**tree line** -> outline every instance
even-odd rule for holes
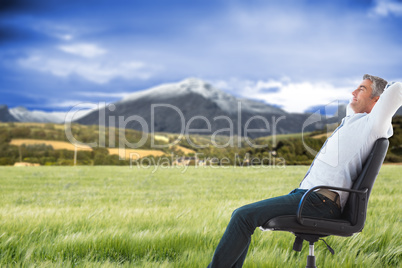
[[[254,147],[244,140],[234,146],[218,146],[207,142],[209,137],[202,137],[198,135],[191,136],[190,140],[186,139],[180,140],[179,145],[193,150],[195,153],[186,154],[175,147],[167,147],[160,149],[167,155],[158,157],[148,156],[150,163],[160,163],[161,159],[172,164],[176,158],[185,157],[195,159],[191,163],[196,165],[195,160],[209,160],[212,165],[270,165],[280,161],[287,165],[310,165],[315,156],[312,152],[318,152],[325,141],[325,137],[316,138],[317,135],[325,133],[324,131],[316,131],[302,138],[298,136],[280,139],[273,145],[266,139],[251,140]],[[50,145],[41,144],[16,146],[9,143],[14,139],[33,139],[55,141],[68,141],[63,126],[54,124],[2,123],[0,127],[0,165],[12,165],[16,162],[22,162],[38,163],[42,165],[74,165],[74,151],[63,149],[55,149]],[[130,161],[129,159],[121,160],[118,155],[110,155],[106,147],[94,147],[92,150],[76,152],[76,165],[124,165],[137,164],[140,159]],[[390,139],[390,145],[385,162],[402,163],[402,117],[393,118],[394,134]],[[87,126],[74,124],[71,129],[75,139],[85,143],[99,142],[99,128],[95,126]],[[106,146],[118,144],[119,130],[106,128],[103,134]],[[134,130],[126,129],[123,135],[128,142],[137,143],[143,138],[144,133]],[[150,134],[140,149],[152,149]],[[169,135],[169,141],[151,141],[157,144],[166,144],[175,140],[178,135]],[[193,144],[204,144],[203,148],[194,147]],[[229,137],[221,137],[222,145]]]

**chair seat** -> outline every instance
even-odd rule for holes
[[[327,236],[332,235],[343,236],[348,237],[361,230],[356,229],[349,221],[340,219],[339,220],[329,219],[322,219],[306,217],[303,218],[303,225],[297,222],[297,217],[292,215],[286,215],[284,216],[279,216],[272,219],[262,226],[261,227],[262,230],[289,231],[288,232],[296,233],[311,234],[322,236]]]

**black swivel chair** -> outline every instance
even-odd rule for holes
[[[346,237],[362,231],[365,221],[368,201],[371,190],[384,160],[390,142],[385,138],[381,138],[376,141],[364,165],[361,173],[355,181],[353,185],[352,189],[324,186],[317,186],[310,189],[305,193],[300,202],[296,215],[282,216],[277,217],[270,220],[260,228],[264,230],[283,231],[291,232],[296,236],[293,248],[296,251],[301,251],[303,240],[309,241],[310,248],[306,268],[315,267],[314,244],[322,237],[333,235]],[[319,218],[305,217],[302,216],[302,209],[309,193],[319,189],[328,189],[333,190],[346,191],[350,193],[348,200],[343,211],[341,219],[336,220]],[[333,255],[334,251],[325,243]]]

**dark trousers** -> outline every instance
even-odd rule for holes
[[[241,207],[234,211],[225,232],[222,237],[215,251],[212,261],[208,267],[215,268],[219,268],[242,267],[247,254],[248,249],[251,240],[251,236],[256,228],[263,225],[272,218],[283,215],[295,215],[301,198],[307,190],[301,189],[296,189],[286,195],[264,200]],[[302,213],[303,216],[309,216],[334,219],[340,217],[341,211],[337,204],[320,194],[312,193],[305,204]]]

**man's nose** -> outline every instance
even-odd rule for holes
[[[353,92],[352,90],[352,95],[355,96],[357,91],[357,90],[356,88]]]

